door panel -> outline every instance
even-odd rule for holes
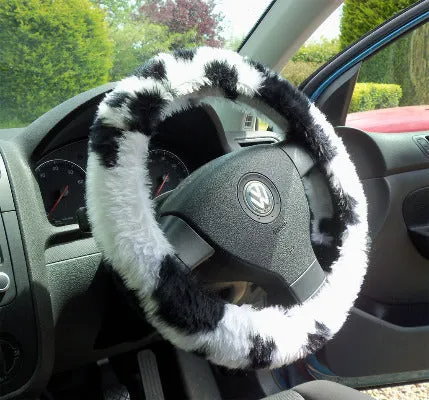
[[[404,216],[404,203],[409,195],[417,190],[429,187],[429,158],[414,141],[415,136],[429,136],[429,132],[398,133],[390,134],[368,133],[348,127],[336,128],[351,155],[364,186],[368,201],[370,234],[372,242],[368,272],[360,296],[345,325],[336,337],[315,357],[307,360],[308,369],[312,375],[339,381],[354,386],[363,386],[429,379],[429,259],[423,257],[411,239]],[[339,125],[345,124],[346,115],[344,111],[350,103],[351,93],[358,78],[359,69],[373,49],[387,46],[408,29],[419,26],[429,18],[429,2],[425,1],[365,37],[334,60],[306,82],[303,89],[327,115],[329,119]],[[427,208],[420,206],[415,222],[429,223],[429,190],[427,190]],[[425,202],[424,195],[421,202]]]
[[[308,369],[315,376],[336,380],[352,386],[366,386],[429,379],[429,261],[420,254],[411,240],[403,217],[403,204],[408,195],[418,189],[429,188],[429,161],[415,144],[412,133],[396,135],[394,147],[387,134],[370,134],[351,128],[336,128],[348,149],[362,179],[368,202],[370,236],[372,241],[368,271],[359,298],[344,327],[338,334],[316,357],[333,376],[318,375],[320,369],[311,357],[308,361]],[[422,214],[422,220],[428,216]]]

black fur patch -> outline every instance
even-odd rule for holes
[[[330,273],[332,269],[331,265],[338,259],[339,255],[339,251],[334,242],[332,245],[327,245],[316,243],[312,243],[313,250],[319,263],[321,267],[325,272]]]
[[[319,125],[314,124],[310,129],[306,129],[306,134],[305,136],[306,142],[310,147],[312,151],[320,161],[325,163],[331,161],[337,154],[337,150],[333,146],[330,141],[326,133],[322,129]]]
[[[272,361],[273,352],[276,348],[276,345],[273,339],[271,338],[265,341],[259,334],[251,338],[253,345],[249,353],[250,364],[250,368],[255,369],[260,369],[269,367]]]
[[[102,164],[107,168],[115,167],[117,163],[118,153],[118,140],[123,136],[123,132],[116,128],[103,124],[103,119],[97,118],[94,122],[90,130],[90,140],[89,142],[90,150],[97,154]]]
[[[309,101],[306,96],[290,83],[282,78],[278,75],[267,70],[262,64],[254,62],[248,62],[255,68],[264,75],[264,80],[256,96],[285,118],[292,127],[290,134],[297,140],[308,146],[321,162],[330,161],[337,154],[336,150],[328,139],[326,135],[320,127],[314,124],[314,120],[309,110]]]
[[[319,230],[321,233],[325,233],[331,235],[334,231],[334,221],[330,218],[322,218],[319,222]]]
[[[342,193],[342,199],[340,209],[341,207],[341,219],[348,225],[355,225],[359,223],[360,221],[359,215],[356,212],[357,200],[351,196],[345,193]]]
[[[235,100],[238,96],[237,88],[238,78],[238,73],[236,68],[234,65],[232,68],[224,61],[220,61],[216,60],[209,63],[205,67],[205,73],[207,77],[212,83],[213,86],[218,87],[223,90],[225,97],[231,100]]]
[[[161,60],[151,60],[136,69],[135,74],[136,76],[144,78],[152,78],[156,80],[163,80],[167,78],[166,74],[165,63]]]
[[[345,230],[347,225],[355,225],[360,222],[359,216],[355,210],[356,209],[357,201],[351,196],[345,193],[340,189],[332,187],[331,189],[331,195],[333,200],[333,204],[337,205],[335,206],[334,223],[337,225],[341,225],[341,228],[339,232],[343,232]]]
[[[322,219],[319,223],[319,228],[320,232],[327,233],[333,238],[332,242],[329,246],[315,243],[312,244],[315,254],[323,270],[330,273],[332,270],[331,266],[339,257],[342,244],[342,234],[346,229],[348,225],[353,225],[359,223],[360,221],[359,215],[355,212],[355,209],[357,202],[354,198],[329,185],[329,189],[334,207],[334,216],[330,219]]]
[[[267,74],[268,70],[263,64],[257,61],[251,60],[247,60],[248,64],[249,64],[256,69],[256,70],[265,75]]]
[[[123,105],[126,104],[126,100],[129,98],[129,94],[125,92],[113,92],[105,102],[107,105],[113,108],[119,108]]]
[[[315,322],[316,333],[312,334],[308,334],[308,342],[306,348],[309,353],[313,353],[323,347],[331,337],[331,333],[327,326],[317,321]]]
[[[294,86],[277,75],[268,71],[260,71],[263,73],[264,79],[258,92],[257,96],[268,105],[289,121],[295,129],[301,130],[312,125],[312,119],[308,112],[308,103],[306,99]],[[297,131],[294,135],[299,136]]]
[[[130,130],[137,130],[147,135],[152,134],[154,127],[159,123],[160,113],[163,107],[167,105],[168,101],[163,98],[159,92],[155,91],[145,91],[136,93],[136,97],[129,100],[128,105],[131,115],[131,120],[128,121]]]
[[[173,55],[176,60],[181,60],[192,61],[195,55],[196,51],[196,49],[178,49],[174,51],[173,50]]]
[[[315,324],[315,326],[317,330],[319,333],[324,335],[328,338],[330,338],[331,334],[331,333],[328,327],[323,323],[316,321]]]
[[[223,318],[225,310],[225,302],[212,294],[203,290],[198,284],[187,268],[181,262],[177,257],[166,257],[163,262],[160,271],[160,280],[153,296],[159,305],[157,313],[160,317],[170,325],[188,334],[193,334],[201,332],[206,332],[215,330],[220,320]]]

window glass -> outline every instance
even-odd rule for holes
[[[426,23],[392,43],[367,60],[363,62],[354,91],[347,119],[347,125],[371,132],[383,132],[387,133],[404,132],[413,132],[429,130],[429,23]]]
[[[298,86],[315,71],[343,49],[357,41],[364,35],[404,9],[414,4],[416,0],[391,0],[387,1],[373,0],[345,0],[324,22],[311,36],[289,61],[281,72],[282,76]]]
[[[0,0],[0,129],[25,126],[53,107],[77,94],[108,82],[118,80],[130,74],[137,67],[159,52],[205,45],[236,49],[272,0],[51,0]]]
[[[429,81],[429,72],[428,67],[429,57],[428,26],[418,28],[414,33],[395,42],[364,63],[354,92],[347,122],[350,126],[360,127],[369,131],[390,132],[393,128],[397,131],[424,129],[429,129],[429,122],[421,124],[421,120],[429,121],[428,111]],[[281,71],[281,75],[298,86],[314,72],[342,50],[357,41],[365,34],[404,9],[414,4],[415,0],[391,0],[387,1],[371,0],[345,0],[312,35],[289,61]],[[388,126],[388,121],[393,115],[387,110],[364,114],[362,112],[401,106],[394,112],[396,127]],[[408,121],[415,117],[414,125],[408,122],[397,125],[397,120],[406,113]],[[266,127],[261,120],[258,127]],[[405,108],[405,106],[418,106],[420,107]],[[380,122],[374,125],[375,120]]]
[[[340,23],[343,12],[343,4],[333,12],[294,55],[285,66],[281,72],[281,75],[292,83],[297,86],[310,76],[314,72],[340,51]]]

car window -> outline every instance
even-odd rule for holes
[[[75,95],[108,82],[118,80],[130,74],[134,69],[159,52],[205,45],[236,49],[272,0],[161,0],[0,0],[0,129],[25,126],[50,109]],[[243,19],[243,9],[247,11]]]
[[[292,83],[297,86],[310,76],[314,72],[340,51],[340,24],[343,13],[343,5],[340,5],[323,23],[310,37],[292,57],[281,71],[281,75]]]
[[[429,85],[429,55],[428,28],[427,24],[406,36],[396,41],[363,63],[357,84],[354,91],[347,121],[347,125],[371,131],[383,132],[429,130],[429,93],[427,89]],[[327,19],[296,53],[281,71],[281,75],[297,86],[344,48],[359,40],[365,34],[404,9],[414,4],[415,0],[390,0],[386,1],[370,0],[345,0]],[[265,129],[266,123],[259,121],[259,129]],[[389,109],[395,106],[395,110]]]
[[[354,91],[346,124],[350,126],[371,132],[393,133],[398,132],[415,132],[429,130],[429,23],[426,23],[392,43],[367,60],[363,62]]]

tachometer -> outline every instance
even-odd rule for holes
[[[85,205],[85,171],[76,164],[66,160],[58,159],[54,159],[42,163],[35,168],[36,177],[38,181],[42,195],[47,216],[50,222],[56,226],[71,224],[75,222],[75,216],[77,209]]]
[[[172,190],[185,178],[190,174],[186,166],[180,158],[172,152],[161,149],[156,149],[149,152],[149,156],[150,158],[148,167],[152,184],[152,196],[156,197],[168,191]]]

